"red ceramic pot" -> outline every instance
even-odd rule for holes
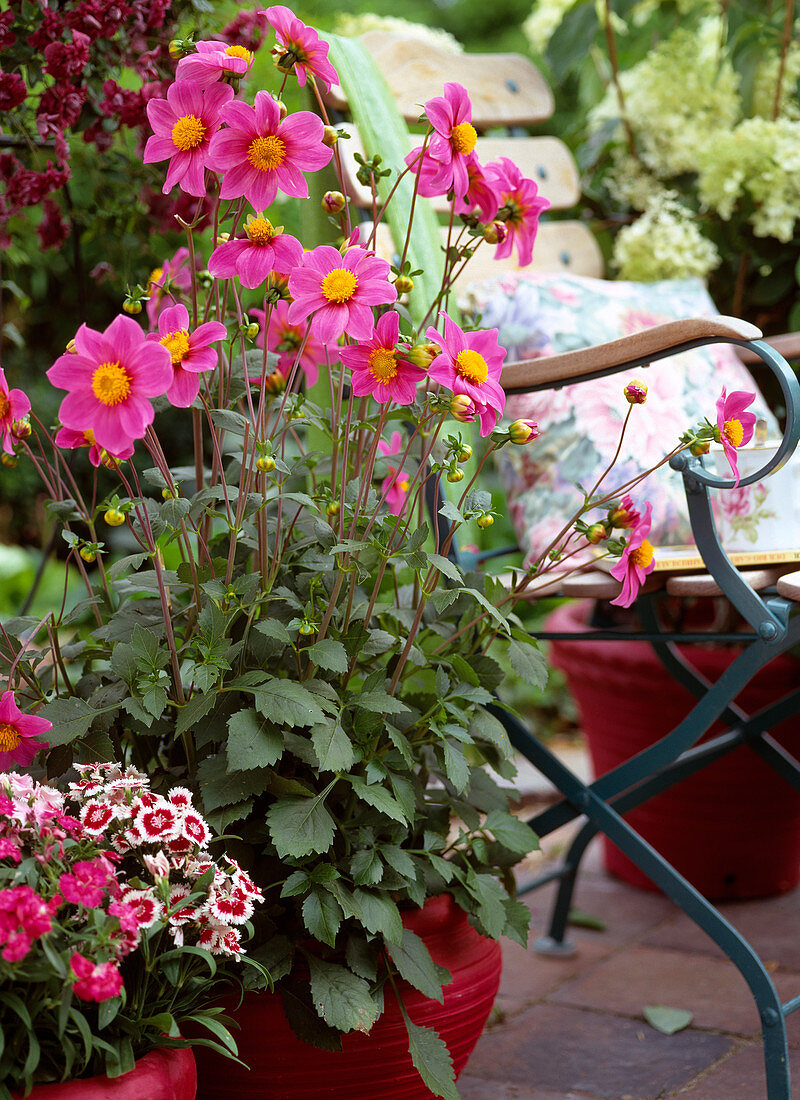
[[[703,894],[712,899],[746,899],[773,895],[793,889],[800,880],[800,796],[748,747],[743,746],[625,815],[628,822]],[[565,673],[571,693],[577,703],[595,774],[601,776],[672,730],[689,712],[696,700],[670,677],[646,642],[556,641],[550,643],[552,663]],[[754,713],[787,693],[798,680],[798,661],[784,653],[762,669],[735,701],[748,713]],[[738,654],[733,648],[686,644],[680,651],[702,675],[714,683]],[[654,890],[654,884],[606,839],[603,859],[608,870],[634,886]],[[575,632],[585,630],[590,606],[584,602],[561,606],[547,619],[547,630]],[[795,717],[774,728],[772,735],[794,755],[800,757],[800,724]],[[726,727],[717,722],[707,736],[720,732]]]
[[[137,1061],[133,1070],[117,1078],[101,1076],[55,1084],[35,1086],[27,1100],[195,1100],[197,1092],[197,1075],[193,1051],[188,1048],[178,1049],[170,1048],[153,1050]]]
[[[406,1028],[394,994],[387,985],[384,1012],[368,1034],[352,1033],[343,1036],[342,1052],[323,1052],[297,1039],[287,1022],[279,994],[248,994],[236,1015],[242,1029],[235,1033],[240,1057],[250,1068],[248,1072],[203,1048],[197,1048],[199,1089],[197,1100],[317,1100],[321,1097],[344,1100],[428,1100],[431,1096],[410,1061]],[[452,972],[452,981],[444,986],[444,1004],[425,997],[406,983],[400,982],[402,1001],[414,1023],[433,1027],[448,1046],[457,1076],[462,1071],[483,1029],[498,990],[502,964],[500,945],[475,931],[449,895],[428,899],[423,908],[404,915],[404,924],[425,941],[435,961]]]

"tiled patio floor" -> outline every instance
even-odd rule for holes
[[[767,1100],[758,1015],[744,979],[706,936],[661,895],[639,891],[609,877],[602,869],[598,844],[588,851],[575,898],[575,907],[607,923],[603,932],[577,926],[569,932],[578,952],[571,958],[544,958],[511,942],[504,944],[504,975],[493,1015],[458,1085],[463,1100],[650,1100],[681,1097],[687,1100]],[[800,993],[800,890],[774,899],[722,905],[722,912],[754,945],[773,974],[783,1000]],[[655,1030],[643,1019],[643,1007],[654,1003],[691,1011],[692,1025],[670,1037]],[[532,939],[545,932],[554,885],[525,895],[532,912]],[[800,1012],[788,1021],[792,1058],[793,1094],[800,1098]]]

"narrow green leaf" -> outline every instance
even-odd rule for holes
[[[446,1044],[432,1029],[416,1025],[406,1016],[405,1021],[409,1037],[409,1050],[413,1063],[424,1083],[433,1094],[446,1100],[460,1100],[456,1087],[451,1057]]]
[[[404,927],[401,944],[387,944],[388,953],[401,976],[426,996],[443,1003],[442,983],[436,966],[424,941],[415,933]]]
[[[688,1027],[692,1021],[693,1015],[690,1011],[656,1004],[643,1007],[643,1015],[647,1022],[655,1029],[666,1035],[672,1035]]]

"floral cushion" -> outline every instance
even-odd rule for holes
[[[536,557],[546,548],[582,500],[576,482],[589,488],[612,460],[628,405],[622,389],[632,376],[644,378],[649,388],[646,404],[634,407],[616,467],[605,483],[609,492],[661,459],[674,446],[683,430],[705,417],[714,420],[716,399],[723,388],[757,391],[753,409],[773,430],[777,427],[753,379],[730,345],[718,344],[697,348],[630,372],[539,393],[509,397],[506,418],[531,418],[538,422],[542,436],[527,447],[507,447],[499,452],[501,473],[515,530],[529,560]],[[670,280],[647,284],[593,279],[565,274],[513,273],[469,286],[461,307],[481,314],[481,327],[498,327],[500,343],[508,349],[508,361],[559,353],[601,343],[671,320],[712,315],[718,312],[700,279]],[[681,476],[665,464],[632,493],[634,500],[653,502],[652,542],[659,546],[692,543]]]

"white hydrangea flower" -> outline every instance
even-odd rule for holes
[[[780,55],[774,54],[761,60],[755,74],[752,97],[752,114],[767,119],[772,119],[775,105],[775,96],[780,66]],[[800,43],[791,42],[786,55],[777,112],[778,117],[800,121],[800,102],[796,93],[797,84],[800,79]],[[800,23],[794,32],[800,35]]]
[[[692,211],[679,202],[675,192],[666,192],[656,199],[636,222],[619,231],[614,243],[613,262],[622,278],[645,282],[671,278],[706,277],[721,261],[715,245],[702,234]]]

